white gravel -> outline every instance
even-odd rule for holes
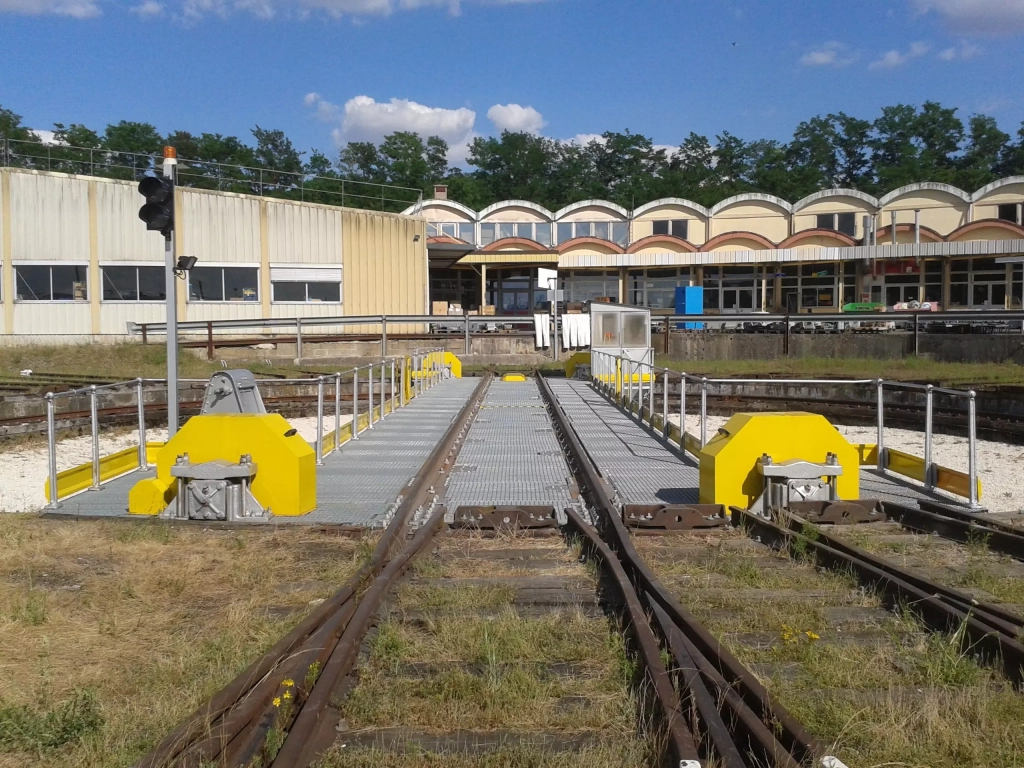
[[[48,472],[47,449],[43,447],[9,450],[0,453],[0,512],[28,512],[40,510],[45,504],[44,487]],[[87,435],[58,441],[57,456],[58,472],[92,461],[92,438]],[[105,456],[137,445],[137,432],[119,430],[113,434],[100,434],[100,455]],[[316,417],[301,417],[288,420],[303,438],[311,442],[316,439]],[[167,437],[167,430],[163,428],[147,429],[147,442],[164,442]],[[334,422],[333,416],[326,416],[325,421],[325,430],[333,430]],[[351,420],[351,416],[341,416],[341,422],[344,426]]]

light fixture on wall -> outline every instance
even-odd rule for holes
[[[183,279],[185,273],[194,268],[197,262],[197,257],[193,256],[180,256],[173,271],[176,276]]]
[[[419,242],[420,240],[420,236],[419,234],[415,234],[413,238],[413,242]]]

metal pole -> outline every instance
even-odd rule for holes
[[[168,418],[168,440],[177,433],[179,416],[178,405],[177,313],[176,302],[176,279],[174,273],[175,264],[174,250],[174,235],[173,230],[165,239],[165,275],[166,309],[167,402]]]
[[[390,362],[390,397],[392,414],[397,408],[396,398],[395,395],[395,361],[393,358]]]
[[[968,392],[969,402],[969,483],[969,501],[971,508],[978,508],[977,479],[977,466],[976,445],[977,441],[976,428],[976,394],[974,390]]]
[[[465,355],[471,355],[471,349],[470,322],[468,314],[464,315],[465,327]]]
[[[303,355],[302,324],[302,318],[296,318],[296,363],[301,365]]]
[[[686,374],[682,371],[681,376],[680,413],[680,447],[685,450],[686,418]]]
[[[654,409],[654,392],[656,381],[656,376],[653,364],[649,365],[650,372],[649,377],[650,383],[649,396],[648,400],[649,404],[649,408],[648,408],[651,425],[653,428]]]
[[[386,391],[386,371],[384,362],[381,363],[380,378],[380,383],[381,387],[380,392],[380,420],[382,420],[385,415]]]
[[[372,429],[374,424],[374,384],[375,382],[374,377],[373,364],[371,363],[368,367],[368,428]]]
[[[353,369],[353,384],[352,407],[352,440],[358,440],[358,395],[359,391],[358,374],[358,368]]]
[[[386,316],[382,316],[381,339],[381,357],[387,357],[387,320]]]
[[[340,438],[341,394],[341,373],[337,372],[335,376],[335,439],[334,443],[336,451],[340,449]]]
[[[406,402],[405,374],[407,367],[407,360],[408,358],[403,355],[400,366],[400,384],[401,382],[399,398],[400,406],[405,408]]]
[[[926,488],[930,490],[934,488],[934,479],[932,459],[933,439],[933,385],[929,384],[926,387],[925,442],[924,446],[925,476],[924,481]]]
[[[668,415],[669,385],[669,380],[668,371],[666,370],[663,375],[662,432],[663,436],[667,439],[670,432],[669,428]]]
[[[324,398],[324,376],[319,376],[317,381],[318,385],[317,402],[317,416],[316,453],[316,463],[318,466],[323,464],[323,420]]]
[[[95,385],[90,385],[90,420],[92,452],[92,483],[91,490],[100,490],[100,459],[99,436],[98,407],[98,399]]]
[[[48,509],[56,509],[60,506],[58,498],[56,449],[55,420],[55,406],[53,393],[45,394],[46,404],[47,430],[48,464],[50,495],[50,500],[46,507]]]
[[[701,447],[705,446],[707,442],[707,378],[703,376],[701,384]]]
[[[138,440],[139,438],[138,465],[140,469],[144,469],[148,467],[148,460],[146,448],[146,431],[144,405],[144,383],[141,377],[136,380],[137,383]]]
[[[886,464],[884,453],[885,449],[884,442],[884,404],[883,381],[880,377],[876,382],[877,394],[877,469],[884,473]]]
[[[632,410],[632,360],[626,360],[627,364],[627,398],[626,402],[630,411]]]

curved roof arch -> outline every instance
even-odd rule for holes
[[[611,253],[624,253],[623,249],[617,244],[611,241],[597,238],[583,236],[564,241],[555,247],[556,253],[562,254],[571,249],[585,245],[592,245]]]
[[[793,213],[793,206],[787,201],[781,198],[771,195],[760,193],[742,193],[725,199],[711,207],[709,215],[714,216],[726,207],[741,202],[764,202],[769,203],[781,208],[788,213]]]
[[[762,235],[748,231],[735,231],[721,234],[709,240],[701,246],[700,250],[703,252],[709,251],[722,243],[732,240],[749,240],[761,245],[766,249],[774,250],[777,248],[776,244]]]
[[[515,207],[526,208],[540,214],[550,220],[553,220],[554,216],[551,211],[538,204],[526,200],[518,199],[500,201],[486,207],[478,212],[478,216],[481,221],[488,215],[501,209]]]
[[[794,247],[805,240],[815,237],[827,237],[832,239],[844,246],[854,246],[857,242],[853,237],[835,230],[826,229],[812,228],[797,233],[784,240],[778,244],[778,249]]]
[[[688,240],[671,235],[651,235],[640,239],[629,245],[625,252],[630,254],[637,253],[640,249],[652,246],[658,243],[666,243],[676,247],[674,249],[681,249],[685,252],[697,252],[698,248]]]
[[[478,221],[478,216],[477,212],[465,205],[453,200],[443,200],[431,199],[413,205],[409,207],[402,212],[403,215],[415,215],[428,207],[432,207],[441,208],[445,207],[457,210],[465,214],[474,222]]]
[[[595,199],[588,199],[571,204],[560,209],[553,214],[556,221],[573,212],[580,209],[590,207],[603,207],[619,215],[624,219],[629,219],[629,212],[622,207],[610,201]]]
[[[927,242],[943,242],[947,239],[942,236],[939,232],[929,227],[923,225],[919,227],[924,241],[927,236]],[[877,229],[875,236],[876,245],[886,245],[891,244],[891,226],[888,225]],[[916,225],[909,223],[900,223],[896,225],[896,232],[914,232]]]
[[[1024,226],[1005,220],[999,219],[987,218],[976,220],[964,225],[949,233],[944,239],[951,242],[957,238],[978,229],[989,228],[993,228],[1004,229],[1022,239],[1024,239]]]
[[[849,197],[857,199],[870,205],[875,208],[879,208],[879,202],[877,198],[861,191],[849,188],[831,188],[814,193],[803,198],[792,205],[792,211],[795,213],[812,204],[821,200],[833,197]]]
[[[972,201],[976,202],[981,199],[1002,187],[1017,184],[1024,184],[1024,176],[1013,176],[997,180],[989,184],[984,186],[970,195]]]
[[[878,202],[880,208],[885,206],[889,203],[903,196],[914,192],[927,191],[943,192],[959,199],[967,203],[971,203],[971,195],[967,193],[955,186],[936,182],[921,182],[910,184],[893,190],[880,198]]]
[[[532,239],[516,237],[509,237],[496,240],[489,244],[479,249],[482,252],[492,252],[505,250],[511,247],[515,247],[527,252],[549,252],[551,249]]]
[[[693,201],[676,197],[669,197],[652,201],[635,209],[632,214],[634,218],[639,216],[646,212],[665,205],[674,205],[691,209],[706,217],[711,215],[709,209]]]

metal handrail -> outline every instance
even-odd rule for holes
[[[936,392],[967,399],[969,506],[979,508],[977,490],[977,465],[976,392],[880,379],[713,379],[675,371],[612,353],[592,349],[590,375],[593,383],[608,394],[618,396],[624,394],[624,404],[631,413],[635,405],[642,418],[645,371],[649,377],[649,411],[653,419],[654,390],[660,373],[663,389],[663,408],[662,437],[669,440],[667,401],[670,377],[678,377],[680,384],[680,411],[679,448],[686,453],[686,386],[689,381],[700,386],[700,413],[701,433],[698,443],[702,449],[707,443],[707,400],[709,386],[733,384],[801,384],[839,386],[865,386],[875,393],[877,421],[877,469],[884,475],[887,471],[888,459],[884,430],[885,389],[905,388],[925,391],[925,429],[924,484],[927,490],[934,490],[938,468],[932,458],[933,436],[933,396]],[[633,385],[634,376],[638,379],[635,395]],[[610,376],[614,378],[613,384],[607,380]]]

